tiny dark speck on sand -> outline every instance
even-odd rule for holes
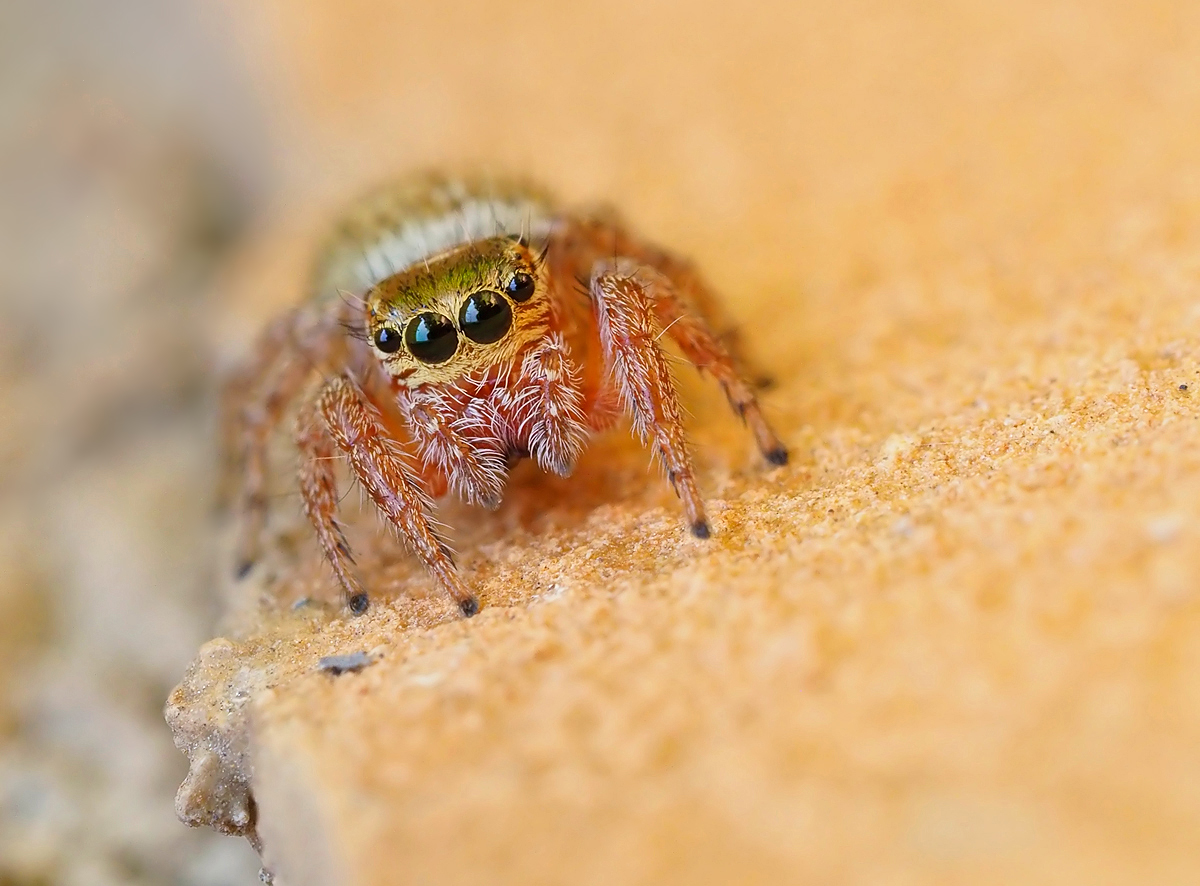
[[[373,659],[363,651],[349,654],[328,656],[320,658],[317,669],[335,676],[348,672],[356,672],[373,663]]]

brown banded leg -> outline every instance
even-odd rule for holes
[[[343,590],[344,599],[351,611],[357,614],[367,609],[368,599],[357,573],[352,553],[337,517],[339,501],[334,444],[315,399],[305,404],[297,419],[295,439],[300,454],[299,489],[305,512],[315,529],[319,543]]]
[[[366,399],[379,414],[379,419],[388,436],[395,440],[411,440],[407,419],[397,403],[396,394],[390,383],[390,378],[373,359],[362,370],[361,390]],[[420,479],[427,496],[431,499],[438,499],[445,495],[448,489],[448,479],[431,464],[422,462],[420,466]]]
[[[220,435],[222,475],[219,490],[220,502],[225,504],[235,497],[241,486],[240,473],[244,465],[245,455],[246,412],[250,404],[270,376],[289,340],[298,315],[294,311],[278,317],[269,324],[256,341],[251,358],[230,375],[223,385],[220,394]]]
[[[554,243],[550,255],[563,268],[576,267],[589,256],[622,256],[641,265],[640,278],[661,327],[679,346],[686,356],[699,370],[709,370],[721,385],[733,410],[739,414],[750,428],[759,449],[771,464],[785,465],[789,455],[763,415],[752,386],[746,379],[730,349],[712,326],[722,321],[720,303],[688,262],[632,237],[614,217],[598,216],[567,225]]]
[[[721,385],[731,407],[749,427],[762,454],[773,465],[785,465],[788,460],[788,452],[765,418],[751,385],[742,377],[732,356],[702,316],[693,310],[672,281],[662,274],[651,272],[653,277],[646,275],[650,284],[648,289],[656,316],[666,332],[678,345],[690,362],[700,370],[708,370]],[[682,272],[690,274],[690,270],[681,267]]]
[[[266,379],[250,394],[239,415],[238,433],[240,437],[242,481],[239,509],[242,525],[236,568],[239,577],[249,571],[259,554],[268,508],[266,492],[268,473],[267,460],[270,438],[289,406],[302,391],[317,364],[328,359],[331,352],[345,340],[339,321],[341,315],[333,311],[325,315],[313,316],[297,312],[287,315],[285,323],[274,324],[267,330],[251,365],[266,374]]]
[[[241,518],[240,539],[236,567],[238,577],[242,577],[250,570],[260,553],[262,536],[265,529],[268,506],[266,490],[268,477],[267,454],[271,434],[278,425],[284,412],[303,387],[311,370],[307,364],[296,360],[289,360],[259,400],[246,408],[243,415],[242,486],[239,507]]]
[[[301,391],[312,368],[300,353],[295,341],[296,330],[301,321],[301,314],[294,312],[271,324],[260,339],[253,358],[231,383],[230,387],[243,402],[234,413],[229,433],[236,441],[241,478],[237,507],[240,521],[239,544],[235,565],[237,577],[243,577],[258,559],[267,513],[267,453],[270,437],[288,406]]]
[[[387,436],[376,412],[353,383],[345,377],[338,377],[327,383],[319,394],[317,407],[337,448],[344,452],[355,475],[385,518],[397,528],[406,543],[454,600],[465,616],[478,612],[478,600],[459,578],[450,550],[434,531],[428,513],[429,503],[419,481],[419,472],[397,441]]]
[[[697,490],[690,456],[684,435],[677,395],[666,357],[657,341],[659,327],[638,266],[626,260],[599,263],[592,276],[591,287],[605,359],[616,381],[621,400],[632,421],[635,432],[643,443],[652,443],[684,508],[692,533],[699,538],[709,538],[710,530],[701,498]]]

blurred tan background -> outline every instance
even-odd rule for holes
[[[490,523],[462,528],[486,553],[467,556],[489,608],[466,626],[401,592],[361,623],[266,624],[261,636],[303,639],[305,655],[364,647],[400,650],[349,683],[306,674],[312,656],[280,666],[292,682],[259,712],[263,791],[288,882],[334,882],[516,882],[1191,882],[1200,868],[1200,641],[1197,418],[1200,336],[1200,5],[1184,2],[918,0],[752,4],[665,3],[70,2],[19,1],[0,10],[0,884],[252,883],[258,863],[242,843],[180,826],[170,800],[187,767],[161,720],[161,703],[220,619],[213,518],[212,381],[271,313],[297,296],[314,233],[335,203],[370,181],[414,166],[471,164],[531,172],[569,201],[611,201],[644,233],[693,257],[718,286],[776,387],[766,399],[796,457],[787,472],[766,475],[708,387],[685,380],[702,466],[723,541],[701,552],[675,537],[673,501],[646,480],[643,456],[624,442],[601,443],[574,485],[550,486],[562,517],[530,526],[519,499]],[[306,560],[278,599],[321,572]],[[288,806],[314,809],[312,821],[288,820]]]

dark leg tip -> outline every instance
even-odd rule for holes
[[[779,446],[765,453],[765,457],[769,463],[778,466],[783,466],[787,464],[789,459],[789,455],[787,449],[782,446]]]
[[[350,597],[347,604],[350,611],[353,615],[360,615],[366,612],[369,606],[369,596],[365,593],[359,593]]]
[[[478,599],[473,596],[459,602],[459,607],[464,617],[471,617],[477,614],[480,608]]]
[[[236,579],[240,580],[245,578],[253,568],[254,564],[254,560],[245,560],[238,563],[235,568],[234,573]]]
[[[709,539],[711,536],[711,530],[709,525],[706,520],[699,520],[691,525],[691,531],[694,536],[699,539]]]

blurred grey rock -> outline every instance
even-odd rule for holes
[[[216,610],[208,579],[213,437],[208,406],[212,373],[202,334],[210,280],[266,189],[254,102],[241,80],[235,55],[200,4],[151,0],[20,2],[0,4],[0,414],[0,530],[0,619],[5,650],[0,656],[0,882],[51,882],[64,884],[253,883],[259,864],[245,843],[182,827],[173,813],[172,794],[186,769],[161,718],[162,703],[201,641],[212,633]]]

